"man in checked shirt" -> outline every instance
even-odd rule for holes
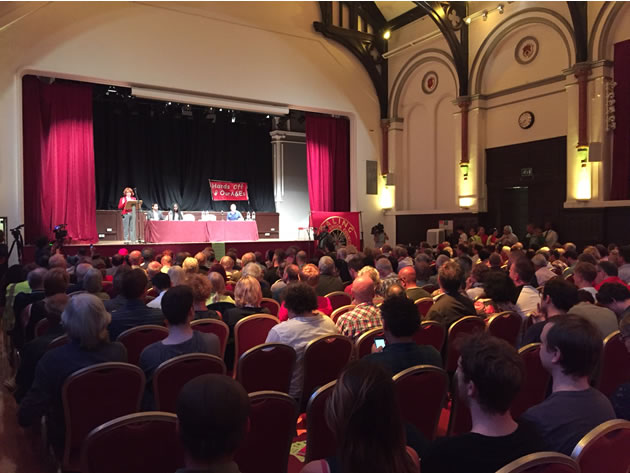
[[[382,327],[382,322],[380,309],[374,305],[373,300],[375,293],[374,281],[366,275],[356,278],[352,285],[352,293],[356,307],[350,311],[340,316],[337,322],[337,326],[342,334],[355,340],[363,333],[373,328]]]

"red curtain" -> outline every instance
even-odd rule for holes
[[[350,210],[349,120],[345,118],[336,118],[312,114],[306,114],[306,139],[307,161],[308,187],[311,211],[336,211],[341,212]]]
[[[24,191],[25,211],[25,235],[27,242],[32,242],[40,236],[52,237],[54,225],[67,224],[68,236],[75,242],[97,242],[93,133],[92,118],[92,89],[90,85],[58,80],[49,85],[32,76],[24,76],[23,82]]]
[[[630,198],[630,40],[614,44],[614,79],[617,84],[615,91],[615,108],[616,128],[614,132],[612,163],[612,177],[611,200],[624,200]]]

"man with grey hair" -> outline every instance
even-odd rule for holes
[[[268,298],[272,298],[272,293],[270,289],[270,285],[264,278],[264,274],[262,269],[258,263],[254,262],[248,262],[243,268],[241,273],[241,277],[249,276],[253,277],[259,281],[261,288],[263,297]]]
[[[64,417],[61,393],[64,382],[73,373],[85,367],[106,362],[127,362],[127,351],[122,343],[108,341],[107,327],[111,319],[101,300],[94,295],[83,293],[72,297],[62,314],[62,322],[71,343],[50,350],[42,357],[37,366],[32,386],[20,404],[18,412],[18,422],[23,427],[28,427],[39,422],[43,415],[47,415],[49,440],[56,448],[63,447],[64,431]]]
[[[336,273],[336,268],[334,260],[329,256],[322,256],[319,261],[318,266],[320,273],[320,277],[319,282],[316,288],[316,292],[318,296],[324,296],[332,292],[344,290],[344,284]]]
[[[90,268],[85,275],[83,279],[83,286],[85,291],[96,296],[102,300],[109,300],[110,298],[108,294],[103,291],[102,284],[103,279],[102,274],[98,269],[94,268]]]
[[[271,290],[273,297],[277,302],[282,303],[286,294],[286,291],[289,285],[297,283],[299,280],[299,276],[300,268],[295,264],[288,264],[285,268],[281,279],[277,281],[271,286]]]
[[[254,253],[252,252],[247,252],[241,256],[241,261],[243,268],[250,263],[255,262],[256,262],[256,257]],[[243,276],[245,275],[244,273]]]
[[[416,253],[416,256],[414,262],[416,273],[416,285],[420,287],[427,284],[430,284],[430,279],[432,275],[431,266],[432,260],[430,256],[423,252]]]
[[[380,256],[375,263],[375,267],[379,273],[380,277],[380,284],[377,290],[377,294],[385,297],[389,288],[394,284],[398,283],[399,279],[397,274],[393,272],[392,264],[386,256]]]
[[[67,269],[67,262],[65,256],[62,254],[54,254],[49,258],[48,263],[48,268],[51,269],[56,267],[61,268],[65,270]]]
[[[93,268],[92,264],[86,263],[81,263],[76,266],[74,273],[76,278],[76,283],[70,285],[67,291],[68,295],[72,295],[79,292],[84,290],[83,282],[85,276],[89,270]]]
[[[511,246],[515,244],[519,241],[517,236],[513,232],[511,225],[505,225],[503,229],[503,235],[496,242],[506,246]]]
[[[543,253],[538,253],[533,256],[531,261],[534,266],[535,272],[535,276],[538,286],[542,286],[549,280],[558,276],[548,267],[549,265],[547,259]]]

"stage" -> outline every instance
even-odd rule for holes
[[[197,242],[185,242],[137,243],[127,244],[123,241],[100,241],[93,245],[95,252],[101,255],[110,257],[118,252],[120,248],[125,248],[129,251],[138,250],[148,247],[152,248],[157,254],[168,248],[176,253],[184,251],[193,255],[209,246],[214,247],[218,257],[223,254],[223,250],[234,248],[239,256],[249,251],[259,251],[263,253],[278,248],[284,249],[293,246],[305,251],[311,256],[315,248],[314,240],[259,239],[255,241]],[[89,250],[90,245],[84,244],[68,244],[63,246],[63,254],[68,255],[76,255],[79,250],[84,249]],[[32,245],[24,245],[24,263],[34,262],[35,246]]]

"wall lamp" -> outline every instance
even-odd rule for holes
[[[468,180],[469,170],[469,163],[465,162],[461,162],[459,166],[462,173],[462,176],[464,180]]]
[[[481,10],[470,15],[465,17],[463,21],[467,24],[471,24],[472,21],[481,17],[485,22],[488,18],[488,14],[494,11],[498,11],[500,14],[504,14],[504,4],[498,4],[497,7],[488,10],[488,9]]]

